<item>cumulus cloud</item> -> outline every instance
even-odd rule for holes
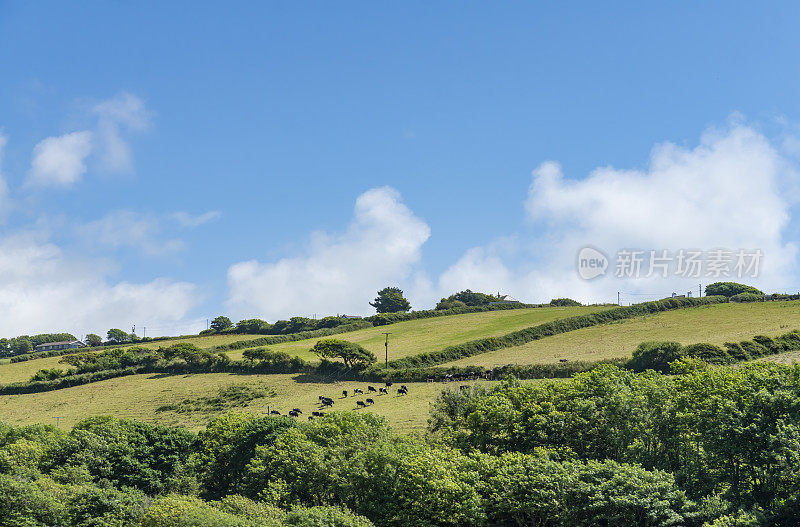
[[[151,120],[151,112],[147,110],[142,100],[130,93],[123,93],[115,97],[97,104],[93,109],[98,118],[97,129],[97,136],[99,141],[101,166],[106,170],[112,172],[130,172],[133,168],[132,154],[129,146],[122,134],[127,131],[142,131],[148,128]]]
[[[87,238],[114,248],[125,247],[134,247],[151,256],[158,256],[176,252],[184,248],[184,243],[176,238],[164,240],[161,236],[162,230],[161,219],[156,215],[124,210],[112,212],[101,218],[81,226],[80,230]]]
[[[681,249],[761,249],[764,253],[760,277],[750,281],[765,288],[778,290],[796,285],[796,245],[783,239],[793,204],[782,185],[795,170],[769,140],[750,126],[733,124],[727,128],[706,132],[697,147],[690,149],[667,143],[654,147],[647,170],[622,170],[609,167],[598,168],[582,179],[566,179],[560,166],[553,162],[545,162],[534,171],[525,208],[538,233],[521,243],[528,256],[535,264],[513,261],[495,248],[477,248],[469,251],[440,277],[439,285],[444,291],[467,287],[503,288],[514,295],[532,301],[547,301],[553,296],[572,295],[591,301],[615,299],[617,290],[636,292],[652,291],[653,296],[668,294],[674,289],[682,293],[700,281],[708,283],[717,279],[656,278],[622,281],[610,276],[589,283],[579,279],[575,272],[575,260],[579,248],[589,245],[603,249],[611,259],[619,249],[667,250],[675,252]]]
[[[131,324],[153,321],[163,324],[175,323],[184,319],[189,311],[197,305],[199,297],[196,285],[160,278],[146,283],[112,282],[110,276],[112,269],[102,262],[81,260],[65,256],[59,247],[30,233],[15,235],[0,239],[0,310],[4,315],[0,319],[0,335],[10,336],[42,332],[65,331],[80,333],[88,331],[102,332],[111,327],[128,328]]]
[[[48,138],[41,141],[34,147],[32,164],[27,180],[28,184],[36,186],[68,186],[78,181],[86,171],[85,159],[92,152],[92,134],[88,131],[81,131]]]
[[[357,197],[353,219],[344,233],[332,235],[323,233],[313,235],[306,254],[267,263],[249,261],[233,264],[228,271],[229,297],[227,304],[234,316],[243,317],[257,316],[272,320],[283,317],[300,314],[364,313],[370,310],[366,302],[374,297],[376,291],[388,285],[397,284],[412,277],[421,256],[421,248],[430,235],[429,226],[402,203],[400,194],[392,188],[384,187],[370,190]]]
[[[181,211],[175,212],[171,214],[171,218],[177,222],[181,226],[187,228],[195,228],[207,223],[217,221],[222,215],[220,211],[212,210],[199,215],[194,215]]]

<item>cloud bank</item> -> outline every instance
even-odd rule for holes
[[[575,257],[581,247],[589,245],[604,249],[611,258],[617,250],[631,248],[676,251],[680,249],[761,249],[764,254],[760,277],[747,280],[767,289],[781,290],[797,284],[796,245],[783,239],[793,203],[784,187],[785,182],[795,177],[794,167],[767,138],[752,128],[741,124],[734,124],[724,130],[712,130],[703,135],[699,145],[691,149],[668,143],[654,147],[647,170],[623,170],[607,167],[596,169],[583,179],[567,179],[557,163],[545,162],[535,170],[524,206],[536,232],[521,243],[522,248],[537,265],[515,262],[494,248],[472,248],[441,276],[438,287],[443,291],[471,287],[502,287],[516,296],[532,301],[546,301],[555,296],[569,295],[585,301],[615,301],[618,290],[665,296],[673,290],[684,293],[687,287],[697,288],[694,279],[644,279],[624,281],[608,276],[595,282],[584,282],[575,274]],[[719,279],[704,277],[699,281],[706,284]]]
[[[421,248],[430,235],[430,227],[403,204],[398,191],[388,187],[370,189],[357,198],[352,221],[343,234],[314,233],[305,254],[268,263],[249,261],[234,264],[228,269],[229,299],[227,305],[233,315],[242,318],[256,316],[273,319],[295,315],[346,313],[363,313],[370,310],[367,301],[373,298],[377,290],[389,284],[408,281],[421,257]]]
[[[84,260],[68,256],[57,246],[29,233],[0,238],[0,311],[5,314],[0,319],[0,335],[8,336],[57,331],[92,331],[102,334],[111,327],[129,328],[131,324],[156,321],[161,324],[182,321],[199,300],[198,287],[189,283],[160,278],[145,283],[113,282],[110,278],[112,266],[105,262]]]

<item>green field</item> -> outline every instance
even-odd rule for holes
[[[480,338],[500,335],[561,318],[590,313],[609,307],[551,307],[495,311],[419,319],[337,335],[332,337],[358,343],[374,353],[382,361],[385,355],[384,346],[385,339],[384,332],[391,332],[389,339],[389,360],[429,351],[435,351],[448,346]],[[267,346],[274,351],[281,351],[315,362],[318,358],[308,350],[320,339],[315,338]],[[240,359],[243,350],[236,350],[228,353],[231,358]]]
[[[342,399],[342,390],[358,387],[366,391],[368,382],[342,382],[322,383],[297,381],[292,374],[275,375],[195,374],[174,376],[154,375],[134,375],[55,391],[30,394],[0,396],[0,420],[17,424],[40,423],[54,423],[54,417],[61,417],[61,426],[69,428],[82,418],[95,415],[109,415],[117,417],[134,418],[145,422],[184,426],[194,430],[202,429],[215,413],[182,414],[169,411],[156,412],[160,406],[214,393],[223,387],[241,383],[272,388],[275,392],[275,396],[253,400],[243,409],[257,413],[265,413],[268,405],[284,414],[296,406],[304,412],[303,420],[314,410],[318,410],[318,395],[324,395],[335,399],[334,410],[356,410],[356,400],[375,399],[375,405],[369,407],[368,411],[384,415],[395,430],[403,432],[422,431],[426,425],[430,403],[442,389],[458,389],[456,384],[428,383],[406,383],[409,389],[408,396],[398,396],[393,387],[388,395],[367,394],[363,396]]]
[[[800,301],[740,304],[728,303],[665,312],[582,329],[531,342],[521,346],[507,348],[448,363],[444,366],[459,366],[474,365],[492,367],[510,364],[532,364],[557,362],[561,359],[590,361],[629,356],[642,341],[669,340],[686,344],[702,342],[721,344],[727,341],[749,340],[756,335],[776,336],[794,329],[800,329]]]
[[[342,389],[367,388],[364,382],[310,382],[298,375],[241,375],[220,373],[185,375],[134,375],[55,391],[32,394],[0,396],[0,420],[16,423],[50,422],[52,417],[63,417],[63,426],[70,426],[86,416],[105,414],[200,429],[215,415],[215,411],[198,411],[183,413],[156,410],[161,406],[212,395],[233,384],[244,384],[269,388],[275,394],[246,403],[246,409],[263,413],[268,405],[283,411],[299,406],[307,415],[317,407],[318,395],[336,398],[335,409],[355,409],[355,398],[339,399]],[[800,327],[800,301],[744,304],[724,304],[671,311],[578,330],[549,337],[520,346],[478,355],[449,364],[493,366],[513,363],[526,364],[555,362],[562,358],[573,360],[591,360],[628,356],[639,343],[648,340],[673,340],[683,343],[708,342],[720,344],[726,341],[749,339],[758,334],[774,336]],[[337,337],[360,343],[382,358],[384,331],[390,331],[390,359],[445,347],[478,338],[502,334],[560,318],[591,312],[605,308],[544,308],[489,312],[422,319],[342,334]],[[377,404],[369,410],[386,416],[394,428],[401,431],[418,431],[424,429],[431,401],[446,385],[435,383],[407,383],[411,393],[405,397],[371,395]],[[0,364],[0,383],[26,381],[39,369],[59,367],[60,356],[10,364]],[[269,348],[312,359],[308,351],[317,338],[275,345]],[[226,335],[183,340],[205,347],[258,336]],[[788,363],[800,359],[797,352],[769,358]],[[241,357],[241,349],[230,353],[233,358]],[[168,344],[172,341],[163,341],[149,346]]]

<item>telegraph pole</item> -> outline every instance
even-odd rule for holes
[[[699,290],[699,297],[702,297],[702,284],[698,284]]]
[[[617,294],[618,296],[618,300],[617,304],[620,305],[621,305],[620,302],[620,293],[619,290]]]
[[[383,334],[384,334],[386,338],[385,343],[385,366],[388,366],[388,341],[389,335],[392,333],[388,332],[384,332]]]
[[[58,429],[60,426],[60,419],[65,418],[61,416],[57,416],[59,417],[53,417],[51,418],[56,419],[57,423],[56,425]]]

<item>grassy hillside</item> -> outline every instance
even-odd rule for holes
[[[360,387],[366,392],[367,382],[335,382],[329,383],[299,382],[293,379],[294,375],[265,375],[197,374],[182,376],[144,375],[129,376],[61,390],[33,394],[0,396],[0,420],[18,424],[33,423],[54,423],[53,417],[59,416],[63,427],[69,428],[82,418],[94,415],[134,418],[146,422],[185,426],[197,430],[204,427],[207,422],[220,412],[206,411],[183,413],[156,410],[163,406],[218,393],[220,388],[243,384],[273,391],[274,395],[253,400],[241,408],[256,413],[265,413],[268,405],[286,414],[293,407],[299,407],[304,413],[302,420],[318,408],[318,395],[335,398],[334,410],[351,410],[356,408],[355,400],[375,399],[375,405],[366,410],[386,416],[393,428],[401,432],[421,431],[425,427],[430,403],[442,389],[458,389],[457,384],[425,383],[406,383],[409,389],[408,396],[399,397],[393,387],[388,395],[367,395],[342,399],[342,390]]]
[[[756,335],[777,335],[792,329],[800,329],[800,301],[741,304],[729,303],[671,311],[578,330],[550,337],[523,345],[487,353],[444,364],[461,366],[472,365],[491,367],[509,364],[531,364],[556,362],[563,358],[570,360],[596,360],[628,356],[642,341],[671,340],[686,344],[701,342],[721,344],[727,341],[749,339]]]
[[[436,350],[452,345],[483,337],[502,335],[523,328],[562,318],[599,311],[608,307],[546,307],[542,308],[521,309],[465,314],[414,320],[337,335],[333,337],[358,343],[374,353],[379,359],[383,360],[385,338],[382,332],[391,332],[389,343],[389,360],[428,351]],[[285,352],[313,361],[318,359],[308,350],[320,339],[316,338],[267,346],[272,350]],[[242,350],[228,352],[230,357],[236,359],[241,358]]]

